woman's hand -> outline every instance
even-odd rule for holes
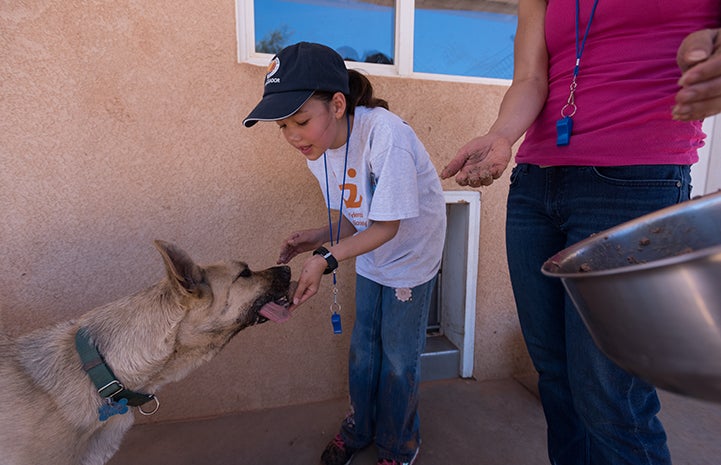
[[[442,171],[440,177],[446,179],[454,175],[457,183],[462,186],[469,186],[474,187],[487,186],[500,177],[505,170],[511,158],[511,144],[507,139],[489,134],[472,139],[459,150],[456,155]]]
[[[672,110],[673,118],[681,121],[698,120],[721,112],[721,29],[709,29],[694,32],[685,38],[678,50],[677,57],[677,62],[683,73],[679,81],[681,89],[676,95],[676,104]]]

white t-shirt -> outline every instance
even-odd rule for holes
[[[446,223],[445,203],[439,178],[426,150],[410,126],[394,114],[382,108],[357,107],[350,136],[345,184],[343,214],[355,227],[358,232],[365,230],[373,221],[401,220],[396,236],[381,246],[356,258],[356,273],[386,286],[399,288],[417,286],[430,280],[439,270],[445,237]],[[318,180],[324,195],[331,209],[339,211],[346,150],[345,144],[339,148],[327,150],[326,156],[307,163]],[[329,195],[326,190],[326,164]]]

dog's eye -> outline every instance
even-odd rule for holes
[[[253,276],[251,270],[247,267],[246,267],[242,269],[238,275],[239,279],[240,277],[247,278]]]

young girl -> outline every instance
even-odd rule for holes
[[[314,229],[295,232],[282,244],[278,263],[286,263],[301,252],[314,251],[304,262],[291,309],[303,303],[317,292],[323,274],[331,273],[343,261],[356,257],[356,317],[349,354],[349,388],[352,410],[342,423],[340,431],[324,450],[321,459],[322,465],[344,465],[350,463],[355,453],[375,441],[378,449],[379,464],[412,464],[419,450],[418,388],[420,377],[420,355],[423,349],[431,296],[440,265],[445,234],[445,204],[439,179],[426,150],[411,128],[397,116],[387,110],[387,102],[374,98],[372,86],[366,77],[353,70],[347,70],[343,60],[334,50],[319,44],[302,42],[283,49],[273,58],[266,75],[263,99],[243,122],[248,128],[258,121],[276,121],[288,142],[307,158],[309,168],[317,178],[327,203],[329,218],[331,209],[340,210],[340,220]]]

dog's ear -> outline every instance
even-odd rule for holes
[[[167,275],[171,285],[176,286],[180,292],[196,296],[200,296],[202,288],[203,276],[202,270],[190,257],[186,252],[173,244],[160,240],[155,240],[154,244],[161,254],[165,265]]]

